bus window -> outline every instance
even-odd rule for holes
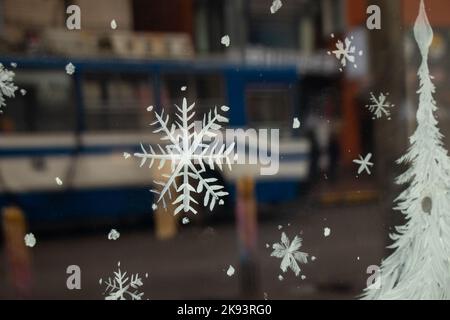
[[[76,126],[76,109],[74,89],[72,78],[63,71],[34,71],[22,70],[16,73],[16,85],[21,89],[25,90],[23,95],[18,89],[15,98],[8,101],[8,106],[4,110],[1,123],[3,132],[57,132],[73,131]]]
[[[292,132],[292,121],[294,114],[293,97],[292,90],[286,86],[248,86],[246,89],[246,106],[247,110],[248,126],[256,128],[276,128],[280,129],[280,136],[290,136]]]
[[[182,99],[187,98],[189,104],[196,103],[195,114],[195,120],[202,120],[205,113],[207,113],[216,106],[219,108],[226,103],[223,77],[218,74],[195,74],[189,75],[167,74],[163,76],[163,107],[169,114],[173,114],[175,111],[174,103],[181,107]],[[186,87],[184,92],[181,88]]]
[[[101,73],[86,73],[83,78],[83,87],[86,129],[89,131],[132,131],[144,129],[154,120],[152,113],[147,112],[147,107],[153,104],[153,95],[151,83],[147,75],[137,74]]]

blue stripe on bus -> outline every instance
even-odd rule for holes
[[[0,194],[0,206],[3,207],[12,204],[19,205],[24,211],[28,220],[32,223],[36,222],[41,223],[56,221],[65,221],[76,220],[82,218],[88,219],[117,218],[143,215],[152,213],[153,194],[147,188],[137,187],[120,187],[122,188],[84,189],[76,189],[67,191],[51,192],[34,192],[7,194]]]
[[[38,192],[16,193],[12,195],[0,194],[0,207],[4,207],[12,204],[20,206],[24,211],[28,221],[33,224],[58,222],[108,220],[145,217],[153,214],[152,206],[154,198],[149,188],[141,187],[103,188],[81,189],[53,192]],[[255,196],[259,203],[276,203],[293,200],[298,194],[300,183],[296,181],[284,181],[280,182],[257,182],[255,188]],[[228,184],[227,189],[231,194],[225,201],[228,206],[234,207],[236,186]]]

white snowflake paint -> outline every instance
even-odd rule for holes
[[[31,248],[35,246],[37,241],[33,233],[27,233],[24,238],[25,244],[27,247],[31,247]]]
[[[230,43],[230,37],[227,35],[226,35],[222,37],[221,40],[221,44],[222,44],[227,47],[229,47]]]
[[[312,260],[314,262],[316,259],[315,255],[314,257],[313,255],[311,258],[311,262]]]
[[[390,116],[391,114],[389,109],[395,107],[395,105],[390,103],[387,99],[388,93],[387,94],[381,93],[379,94],[378,98],[372,93],[370,93],[370,104],[366,105],[366,106],[374,116],[374,119],[379,119],[385,116],[390,120]]]
[[[190,222],[189,218],[185,217],[182,219],[182,224],[186,225],[190,223]]]
[[[352,63],[355,69],[356,67],[357,69],[356,59],[355,54],[356,56],[356,47],[352,45],[352,43],[353,37],[350,38],[346,37],[344,41],[338,40],[336,43],[336,50],[332,51],[328,51],[328,55],[330,55],[334,54],[335,56],[339,61],[341,65],[340,71],[344,71],[343,70],[347,65],[347,63]],[[363,51],[359,51],[359,56],[363,55]]]
[[[144,285],[142,281],[138,274],[127,276],[127,272],[122,272],[120,268],[120,262],[118,262],[118,271],[115,271],[113,278],[109,277],[108,280],[104,281],[101,278],[99,282],[100,284],[105,283],[106,288],[103,294],[106,296],[104,300],[142,300],[144,293],[139,292],[139,288]]]
[[[324,237],[329,237],[331,234],[331,229],[327,227],[325,228],[324,229]]]
[[[70,63],[66,65],[65,69],[67,74],[69,75],[73,75],[75,73],[76,67],[71,63]]]
[[[14,81],[15,74],[14,72],[7,69],[0,63],[0,113],[2,107],[6,106],[6,102],[5,97],[11,98],[15,98],[15,93],[18,88],[19,87],[15,86]]]
[[[25,96],[27,93],[28,92],[24,89],[20,89],[20,92],[22,96]]]
[[[364,158],[360,155],[359,154],[359,159],[353,160],[354,163],[359,165],[358,174],[358,175],[365,171],[370,175],[371,175],[370,167],[373,167],[374,164],[371,162],[370,161],[372,157],[372,154],[370,153]]]
[[[131,157],[131,154],[127,152],[124,152],[123,155],[125,159],[127,159]]]
[[[181,107],[175,105],[177,112],[176,116],[178,120],[169,127],[169,116],[164,114],[164,110],[159,114],[155,111],[156,121],[150,125],[157,126],[153,132],[163,134],[162,141],[167,141],[168,145],[164,147],[157,145],[158,154],[150,144],[147,149],[141,144],[142,153],[135,153],[135,157],[141,158],[141,167],[149,161],[149,169],[156,161],[159,162],[158,170],[162,168],[166,162],[171,162],[171,173],[163,175],[162,179],[154,182],[161,190],[154,189],[150,190],[157,195],[157,203],[162,202],[164,208],[167,208],[166,197],[176,206],[175,215],[181,211],[197,213],[192,204],[197,203],[192,194],[205,192],[203,200],[203,205],[212,211],[217,203],[223,203],[221,198],[229,194],[224,191],[224,186],[218,184],[217,178],[205,178],[201,175],[206,171],[206,165],[212,170],[217,169],[222,170],[225,163],[231,171],[230,155],[234,148],[234,143],[226,147],[223,143],[220,147],[218,141],[207,145],[204,141],[205,137],[214,140],[223,124],[228,123],[228,119],[220,114],[216,108],[203,116],[202,127],[198,133],[195,129],[195,124],[192,120],[195,114],[194,110],[195,102],[189,106],[185,97]],[[171,188],[179,195],[175,200],[172,196]],[[192,180],[197,182],[196,188],[191,184]],[[180,185],[176,182],[179,178]],[[226,108],[221,108],[223,112]],[[194,165],[198,164],[199,168]]]
[[[111,229],[111,230],[108,235],[108,240],[116,240],[120,238],[120,233],[115,229]]]
[[[11,62],[10,65],[12,68],[17,68],[18,64],[14,62]]]
[[[117,23],[115,19],[113,19],[110,24],[112,30],[113,28],[113,30],[117,29]]]
[[[156,204],[152,204],[152,209],[153,211],[157,210],[158,206]]]
[[[154,107],[152,106],[148,106],[146,110],[149,112],[152,112]]]
[[[183,92],[187,90],[187,86],[182,86],[181,89],[182,93]]]
[[[229,277],[233,276],[235,273],[235,268],[231,265],[230,265],[227,271],[228,272],[226,272]]]
[[[301,125],[301,124],[298,118],[294,118],[293,123],[293,129],[299,129]]]
[[[284,279],[285,278],[281,275],[278,276],[279,281],[283,281]]]
[[[301,270],[297,262],[305,264],[307,263],[308,254],[298,251],[302,245],[302,239],[296,235],[291,244],[286,234],[283,232],[281,236],[281,243],[275,243],[272,247],[274,250],[270,256],[282,259],[280,267],[283,272],[287,272],[289,267],[295,274],[297,276],[300,274]]]
[[[63,184],[62,180],[58,177],[56,177],[55,180],[58,186],[62,186]]]
[[[282,1],[280,0],[274,0],[271,5],[270,10],[271,14],[275,14],[282,6]]]

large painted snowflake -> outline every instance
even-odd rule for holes
[[[302,245],[302,239],[296,235],[291,244],[287,235],[283,232],[281,236],[281,243],[276,243],[271,247],[275,250],[271,254],[272,257],[280,258],[282,259],[280,267],[283,272],[287,272],[288,267],[295,273],[296,277],[300,274],[301,270],[297,262],[305,264],[307,263],[308,253],[300,252],[299,250]]]
[[[105,300],[142,300],[144,293],[139,291],[139,287],[143,286],[142,280],[139,276],[139,274],[131,275],[131,277],[127,276],[127,272],[122,272],[120,268],[120,262],[118,262],[118,271],[114,271],[114,278],[109,277],[104,283],[106,287],[104,295],[106,295]],[[103,284],[103,280],[100,278],[100,284]]]
[[[379,119],[385,116],[390,120],[390,116],[391,114],[389,109],[395,107],[395,105],[390,103],[387,99],[388,94],[380,93],[377,99],[373,93],[370,93],[370,104],[366,105],[366,106],[374,116],[374,120],[375,118]]]
[[[349,38],[347,36],[344,41],[338,40],[336,43],[336,50],[332,51],[328,51],[328,55],[334,54],[339,61],[341,65],[340,71],[342,72],[344,67],[346,67],[348,62],[353,64],[354,68],[357,68],[356,59],[356,47],[351,43],[354,39],[353,36]],[[363,51],[359,51],[357,55],[361,56],[363,55]],[[331,37],[334,38],[334,34],[332,34]]]
[[[167,161],[171,161],[171,169],[170,174],[163,174],[161,180],[155,180],[154,184],[161,188],[150,190],[157,195],[157,203],[162,202],[163,206],[167,208],[166,199],[170,200],[176,207],[174,214],[178,214],[180,211],[197,213],[192,204],[199,204],[192,195],[204,192],[203,205],[212,211],[216,204],[223,205],[224,202],[222,198],[228,194],[222,185],[218,184],[216,178],[205,178],[201,175],[206,172],[206,165],[212,170],[217,169],[222,170],[225,163],[231,171],[230,155],[234,148],[234,142],[228,147],[215,139],[224,123],[228,123],[228,119],[220,114],[216,107],[203,116],[201,130],[195,130],[194,113],[195,102],[189,106],[185,97],[181,107],[175,105],[177,111],[176,115],[178,119],[169,126],[169,115],[164,115],[164,110],[159,114],[155,111],[156,121],[150,125],[157,127],[153,132],[163,134],[161,140],[169,143],[163,147],[157,144],[157,149],[149,145],[147,150],[141,143],[142,153],[135,153],[135,157],[141,158],[141,168],[148,160],[150,169],[155,162],[159,162],[158,169],[162,169]],[[220,110],[225,112],[230,109],[223,105]],[[177,197],[172,197],[171,189],[175,190]],[[214,141],[208,144],[204,140]]]
[[[7,105],[6,104],[5,97],[12,98],[15,96],[15,92],[18,88],[14,84],[14,78],[15,74],[14,72],[7,69],[0,62],[0,113],[3,113],[2,112],[1,108]]]

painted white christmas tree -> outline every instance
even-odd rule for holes
[[[411,164],[410,168],[396,180],[400,184],[408,184],[407,188],[398,196],[396,209],[402,212],[406,217],[407,221],[405,225],[396,228],[397,233],[391,236],[394,242],[391,248],[396,250],[382,263],[377,284],[367,287],[362,298],[367,299],[381,299],[385,300],[396,299],[412,299],[416,300],[427,299],[450,299],[450,176],[450,160],[442,144],[442,135],[437,127],[437,121],[434,115],[437,109],[433,96],[435,89],[429,72],[428,61],[429,48],[433,38],[433,32],[427,17],[423,0],[420,4],[420,11],[414,27],[414,33],[423,60],[418,73],[420,81],[419,98],[419,105],[417,113],[417,130],[410,139],[411,146],[408,152],[397,162]]]
[[[1,108],[5,106],[6,106],[6,102],[5,97],[12,98],[15,96],[15,92],[18,88],[14,84],[14,78],[15,74],[14,72],[7,69],[0,62],[0,113],[3,113],[2,112]]]

